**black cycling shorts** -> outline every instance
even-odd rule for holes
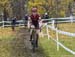
[[[34,25],[36,29],[39,29],[39,22],[37,21],[32,21],[32,25]]]

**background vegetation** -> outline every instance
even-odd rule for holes
[[[70,16],[70,14],[75,12],[74,8],[75,10],[74,6],[75,8],[74,4],[75,4],[74,0],[0,0],[0,15],[2,15],[3,14],[6,20],[7,17],[11,17],[10,18],[14,16],[17,16],[20,20],[26,13],[30,13],[30,11],[33,6],[37,6],[38,8],[38,12],[41,14],[45,14],[43,13],[48,12],[51,17],[61,17]],[[73,11],[74,12],[71,11],[72,9]]]

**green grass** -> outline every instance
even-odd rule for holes
[[[75,37],[66,36],[66,35],[59,34],[59,41],[62,43],[67,47],[74,51],[75,51],[75,43],[74,45],[75,41]],[[59,30],[67,31],[68,32],[75,33],[75,23],[64,23],[62,24],[58,24]]]
[[[59,47],[59,51],[57,51],[57,46],[56,43],[54,41],[50,39],[49,41],[46,35],[45,37],[42,38],[39,38],[39,48],[37,52],[38,54],[41,54],[43,57],[75,57],[75,56],[65,50],[65,49],[62,48],[62,47]],[[12,44],[12,41],[14,40],[16,36],[15,35],[16,33],[15,32],[12,32],[10,28],[7,29],[7,28],[0,30],[0,35],[1,37],[0,37],[0,57],[12,57],[12,50],[13,52],[17,50],[13,48],[13,44]],[[68,37],[64,35],[61,35],[59,34],[59,40],[63,44],[73,50],[73,51],[75,51],[75,44],[74,44],[75,42],[74,41],[75,41],[75,38]],[[50,30],[50,35],[54,38],[55,37],[55,32],[54,31]],[[46,30],[45,30],[46,28],[45,27],[43,28],[43,32],[46,33]],[[18,53],[23,51],[19,49],[17,49],[20,50]],[[63,26],[62,29],[66,31],[65,29],[63,29]],[[71,32],[71,29],[68,30]],[[16,44],[19,45],[20,43]],[[23,52],[25,52],[24,49]],[[21,57],[21,56],[18,56],[18,57]],[[8,31],[10,31],[9,33]],[[3,33],[3,36],[2,33]],[[10,45],[9,42],[10,42]],[[60,28],[61,29],[61,27]],[[63,24],[62,24],[63,25]],[[73,31],[73,30],[72,30]],[[8,32],[8,33],[7,32]],[[14,45],[15,46],[15,45]],[[15,53],[16,54],[16,53]],[[22,53],[21,53],[22,54]],[[17,54],[18,55],[18,54]],[[26,54],[25,54],[26,55]]]
[[[1,38],[0,41],[0,57],[11,57],[11,51],[14,49],[11,49],[12,46],[13,45],[8,43],[11,42],[14,38],[15,37],[10,37],[8,38]]]
[[[44,51],[45,57],[73,57],[75,56],[65,50],[61,47],[60,48],[59,52],[58,50],[57,52],[56,43],[52,40],[48,40],[47,37],[43,37],[45,38],[40,38],[40,47],[42,50],[43,53]]]
[[[2,40],[6,39],[5,40],[11,39],[16,36],[16,31],[12,31],[11,27],[1,28],[0,26],[0,41],[2,38]],[[17,28],[16,30],[18,30]]]
[[[15,39],[15,35],[10,28],[0,28],[0,57],[11,57],[11,52],[14,50],[10,47],[12,47],[11,41]],[[9,43],[10,43],[10,44],[9,45]]]
[[[59,41],[64,45],[70,49],[74,51],[75,51],[75,37],[71,37],[65,36],[64,38],[61,36],[64,36],[59,34],[60,36],[59,37]]]
[[[59,29],[60,30],[69,32],[74,33],[75,33],[75,23],[64,23],[62,24],[63,23],[57,25]]]
[[[75,56],[68,52],[64,49],[61,47],[60,47],[58,52],[57,49],[55,48],[57,48],[56,44],[53,40],[49,39],[51,40],[48,40],[47,36],[43,38],[40,38],[40,45],[42,49],[43,47],[43,51],[46,56],[44,57],[75,57]],[[71,37],[59,34],[59,42],[60,42],[67,47],[72,50],[75,51],[75,37]],[[61,30],[73,33],[75,32],[75,23],[71,24],[69,23],[65,23],[67,24],[60,24],[58,25],[60,30]],[[54,30],[53,32],[50,28],[49,31],[50,29],[50,34],[55,40],[56,38],[56,34]],[[45,27],[42,29],[45,34],[46,34],[46,27]]]

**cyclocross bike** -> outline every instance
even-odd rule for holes
[[[35,29],[35,28],[32,24],[31,26],[31,32],[32,38],[31,43],[32,47],[32,51],[35,52],[35,51],[38,46],[38,38],[37,29]]]

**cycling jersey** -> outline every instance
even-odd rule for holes
[[[36,27],[34,28],[39,28],[39,21],[38,21],[40,16],[38,15],[40,14],[34,14],[36,15],[32,14],[31,14],[30,18],[32,22],[32,24]]]
[[[40,16],[38,15],[40,14],[34,14],[36,15],[32,14],[31,15],[30,17],[32,21],[38,21]]]

